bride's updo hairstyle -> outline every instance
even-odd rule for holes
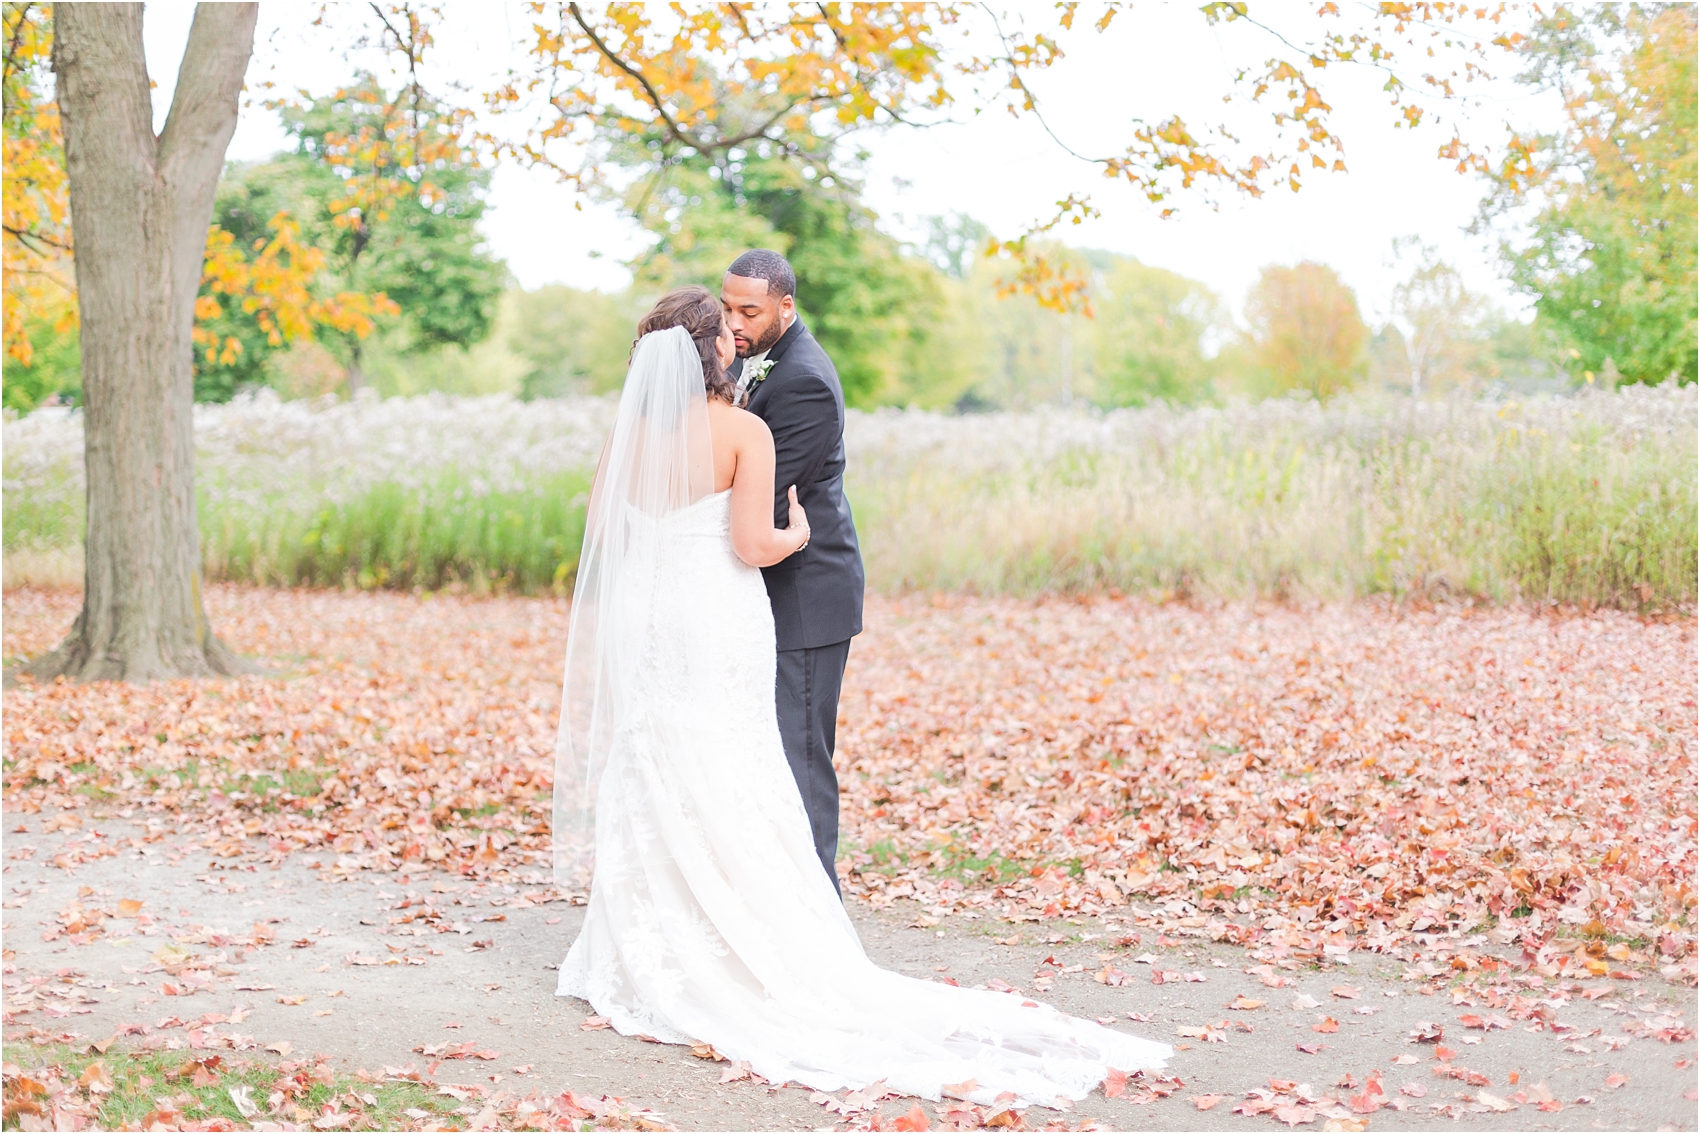
[[[723,316],[720,301],[704,287],[692,285],[676,289],[664,295],[638,324],[638,337],[677,326],[684,328],[694,341],[701,359],[707,396],[731,404],[736,386],[720,363],[716,344],[722,330]]]

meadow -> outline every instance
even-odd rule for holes
[[[847,428],[849,485],[873,588],[1019,594],[1119,591],[1161,596],[1339,598],[1383,594],[1670,609],[1694,602],[1697,570],[1697,389],[1669,385],[1512,400],[1461,395],[1428,401],[1374,393],[1181,409],[1162,405],[1097,413],[1053,409],[959,416],[914,410],[851,411]],[[610,398],[415,397],[283,401],[268,392],[195,408],[201,528],[209,577],[262,584],[529,593],[568,591],[573,577],[590,473],[614,407]],[[52,408],[6,420],[3,433],[6,584],[78,582],[83,515],[81,416]]]

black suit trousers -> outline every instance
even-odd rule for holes
[[[820,647],[778,651],[776,679],[777,718],[785,753],[808,815],[817,854],[836,891],[839,887],[835,866],[838,839],[839,795],[833,760],[839,696],[850,645],[848,640]]]

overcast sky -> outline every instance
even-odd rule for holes
[[[866,199],[894,235],[909,236],[922,216],[956,211],[974,216],[1002,236],[1014,236],[1070,192],[1089,193],[1104,216],[1066,234],[1069,243],[1125,253],[1203,281],[1236,308],[1263,265],[1311,259],[1330,264],[1357,290],[1367,318],[1383,314],[1391,287],[1410,270],[1393,255],[1393,240],[1413,235],[1439,246],[1473,286],[1512,311],[1527,305],[1502,282],[1490,240],[1466,234],[1484,187],[1434,156],[1443,132],[1394,130],[1378,75],[1330,72],[1335,130],[1345,139],[1348,173],[1319,176],[1296,195],[1284,189],[1259,199],[1225,196],[1214,210],[1200,197],[1176,196],[1180,215],[1165,220],[1133,190],[1102,178],[1097,167],[1069,156],[1034,120],[960,108],[956,124],[867,135]],[[1115,153],[1125,144],[1133,117],[1156,120],[1178,112],[1197,125],[1220,118],[1235,65],[1258,61],[1272,50],[1253,28],[1209,29],[1193,4],[1147,3],[1134,19],[1122,15],[1105,35],[1078,34],[1065,42],[1065,61],[1032,80],[1048,122],[1070,149],[1089,155]],[[490,245],[526,288],[552,283],[616,290],[630,280],[622,264],[643,246],[634,225],[609,206],[588,203],[550,174],[503,166],[495,174],[484,230]],[[349,36],[311,27],[319,4],[263,2],[249,86],[252,95],[264,81],[321,93],[345,81],[357,63],[375,58],[349,49]],[[530,24],[520,5],[451,0],[432,63],[432,83],[459,82],[475,92],[524,59],[515,44]],[[175,2],[147,4],[144,27],[158,120],[163,121],[194,5]],[[1507,119],[1525,126],[1551,121],[1555,107],[1503,81],[1487,86],[1462,125],[1474,138],[1500,138]],[[271,111],[246,107],[228,155],[235,161],[267,157],[287,141]],[[1266,8],[1302,32],[1315,5],[1306,3]],[[364,5],[343,5],[351,28]]]

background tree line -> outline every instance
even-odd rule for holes
[[[990,231],[968,216],[928,218],[923,239],[900,243],[861,200],[858,156],[805,129],[740,147],[666,154],[665,136],[609,132],[610,164],[634,175],[617,199],[653,238],[624,295],[555,286],[522,291],[483,246],[476,226],[486,206],[489,171],[461,144],[454,110],[428,99],[410,104],[365,74],[343,91],[279,107],[295,146],[267,161],[229,164],[217,190],[214,230],[299,291],[296,333],[280,328],[280,304],[251,284],[234,287],[213,246],[203,287],[194,382],[197,400],[225,400],[244,387],[270,386],[291,397],[373,388],[382,393],[511,391],[526,397],[605,391],[620,383],[634,319],[660,291],[691,281],[714,286],[726,262],[748,246],[779,248],[798,269],[800,310],[837,361],[851,402],[973,409],[1056,403],[1108,406],[1306,391],[1320,396],[1367,383],[1424,394],[1459,387],[1695,379],[1694,9],[1557,9],[1524,45],[1525,82],[1562,91],[1568,113],[1564,131],[1519,141],[1491,177],[1479,227],[1513,216],[1527,234],[1502,246],[1509,276],[1536,301],[1533,325],[1509,317],[1470,292],[1455,269],[1414,238],[1397,251],[1410,267],[1381,326],[1368,326],[1351,289],[1324,264],[1265,267],[1238,319],[1201,283],[1114,253],[1048,245],[1047,254],[1083,279],[1090,316],[1007,291],[1011,266]],[[79,393],[77,331],[67,303],[45,286],[27,311],[4,383],[4,404],[19,410]],[[444,138],[425,193],[365,188],[400,176],[392,118],[405,111],[412,131]],[[9,62],[7,134],[30,121],[9,108],[42,99]]]

